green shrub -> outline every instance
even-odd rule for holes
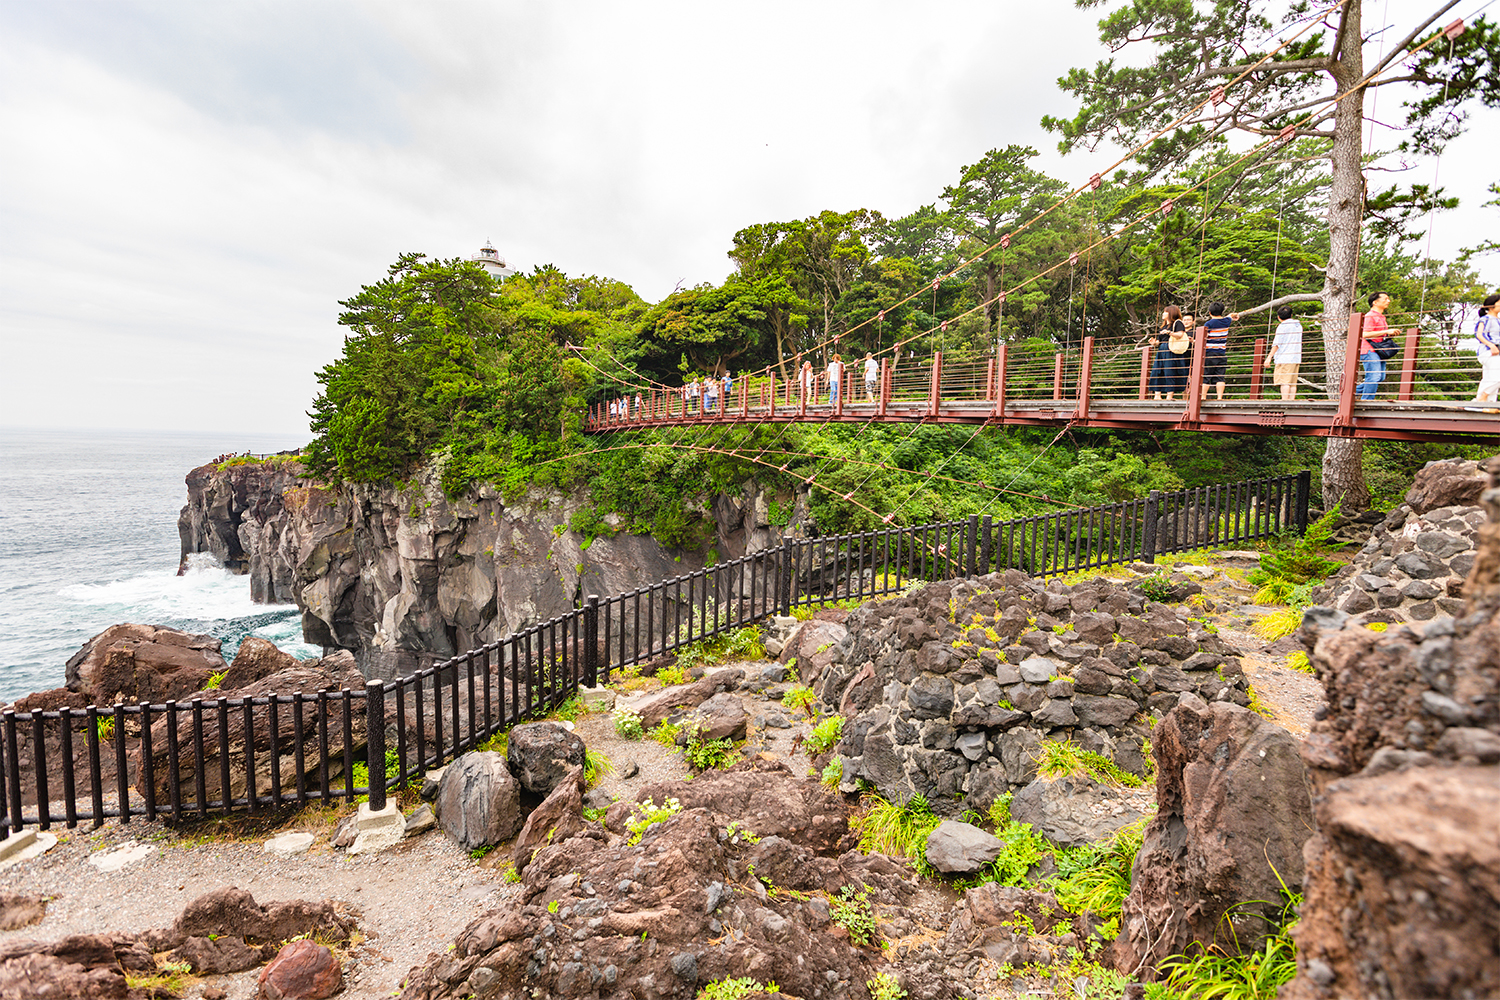
[[[698,993],[698,1000],[741,1000],[757,992],[773,994],[780,991],[779,986],[773,982],[762,984],[750,977],[720,979],[708,984]]]
[[[1305,611],[1299,607],[1283,607],[1258,618],[1251,626],[1251,631],[1266,641],[1274,641],[1296,632],[1301,626]]]
[[[1173,595],[1174,587],[1167,574],[1159,572],[1147,576],[1139,581],[1138,586],[1144,595],[1148,599],[1162,603],[1170,602]]]
[[[727,737],[714,740],[703,740],[701,730],[694,730],[690,736],[684,751],[684,756],[693,767],[700,771],[714,768],[725,769],[733,762],[735,755],[735,745],[733,740]]]
[[[659,669],[656,674],[656,678],[665,686],[669,686],[687,684],[691,679],[680,664],[674,664],[667,667]]]
[[[1259,568],[1248,575],[1247,579],[1252,583],[1262,586],[1278,580],[1300,585],[1323,580],[1339,568],[1340,563],[1321,554],[1343,546],[1331,543],[1334,521],[1338,518],[1341,505],[1337,503],[1332,509],[1308,527],[1304,534],[1290,545],[1271,549],[1262,554]]]
[[[586,783],[589,787],[593,787],[601,777],[606,774],[613,773],[615,769],[609,757],[601,751],[585,748],[584,776]]]
[[[856,891],[852,885],[844,885],[838,897],[828,897],[831,920],[847,929],[851,943],[860,948],[874,941],[877,925],[868,900],[868,890],[863,888]]]
[[[1315,674],[1316,672],[1312,665],[1306,652],[1301,650],[1294,650],[1286,656],[1286,667],[1291,670],[1308,674]]]
[[[851,818],[850,827],[859,837],[859,850],[864,853],[878,853],[911,859],[918,871],[926,876],[934,873],[925,856],[927,835],[942,822],[931,810],[927,800],[921,795],[915,795],[904,805],[896,805],[876,794],[868,793],[861,799],[865,811]]]
[[[660,806],[655,805],[652,798],[636,805],[630,818],[626,819],[626,827],[631,835],[627,840],[630,845],[638,844],[650,827],[665,822],[682,810],[681,802],[675,797],[670,797]]]
[[[785,692],[782,697],[782,705],[793,710],[804,710],[811,719],[813,712],[812,706],[816,703],[816,695],[811,688],[799,684],[794,686]]]
[[[648,738],[666,747],[675,747],[680,725],[671,723],[664,720],[647,734]]]
[[[637,712],[627,708],[616,708],[612,714],[613,723],[617,734],[626,739],[633,740],[641,740],[644,734],[641,717]]]
[[[1043,740],[1033,756],[1038,766],[1038,774],[1043,777],[1057,777],[1075,775],[1086,775],[1104,783],[1116,786],[1138,787],[1144,783],[1141,777],[1121,770],[1109,759],[1095,752],[1083,750],[1070,740],[1061,741]]]
[[[871,996],[871,1000],[903,1000],[909,995],[900,985],[899,981],[893,973],[881,972],[866,984]]]
[[[226,674],[227,670],[212,673],[204,686],[205,690],[215,690],[219,689]]]
[[[1130,889],[1132,865],[1142,844],[1145,819],[1118,831],[1104,844],[1083,846],[1071,851],[1056,852],[1057,873],[1048,880],[1060,904],[1071,912],[1078,913],[1090,912],[1104,918],[1117,916]]]
[[[818,723],[803,742],[813,753],[824,753],[833,749],[839,742],[845,721],[843,715],[831,715]]]
[[[836,757],[821,771],[820,784],[831,790],[837,790],[842,778],[842,757]]]

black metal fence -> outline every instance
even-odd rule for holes
[[[590,596],[580,608],[391,682],[371,680],[364,689],[26,712],[0,713],[0,831],[84,822],[165,816],[175,821],[229,811],[255,812],[291,804],[345,801],[368,795],[372,809],[384,808],[386,791],[478,745],[523,718],[555,708],[584,685],[595,686],[615,668],[641,662],[807,604],[872,598],[901,591],[913,583],[1018,568],[1038,577],[1153,558],[1173,551],[1244,542],[1306,530],[1310,476],[1306,473],[1168,493],[1126,502],[1004,521],[984,517],[820,538],[788,539],[779,546],[606,599]]]

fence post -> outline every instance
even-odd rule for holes
[[[1308,526],[1311,474],[1309,470],[1303,470],[1297,474],[1296,495],[1294,517],[1298,534],[1305,534]]]
[[[977,576],[977,559],[979,520],[979,515],[969,515],[966,534],[966,572],[969,577]]]
[[[990,573],[992,521],[991,515],[985,514],[982,518],[982,523],[980,541],[980,563],[983,573]]]
[[[378,812],[386,808],[385,717],[385,702],[384,681],[372,678],[366,685],[368,800],[371,812]]]
[[[598,686],[598,646],[599,624],[599,596],[590,594],[586,598],[583,619],[584,642],[583,655],[583,679],[586,686],[592,688]]]
[[[1151,490],[1146,501],[1143,528],[1142,561],[1148,563],[1154,562],[1156,554],[1156,540],[1161,492],[1157,490]]]
[[[791,611],[793,570],[792,563],[792,541],[784,537],[778,562],[778,605],[779,613],[783,616],[789,616]]]

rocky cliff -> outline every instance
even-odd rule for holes
[[[306,642],[353,651],[365,676],[389,678],[571,610],[584,595],[625,592],[701,568],[712,550],[721,561],[779,544],[782,530],[768,523],[768,496],[752,481],[737,495],[719,495],[703,508],[716,525],[716,539],[700,552],[666,548],[650,537],[623,532],[618,517],[605,516],[606,531],[589,537],[569,528],[570,518],[589,504],[588,496],[534,491],[517,503],[506,503],[495,489],[483,486],[454,501],[444,497],[433,469],[405,486],[322,485],[293,462],[199,467],[186,476],[189,499],[179,518],[182,556],[206,551],[232,571],[248,575],[255,601],[296,603],[302,612]],[[794,531],[806,506],[799,501],[791,524]]]

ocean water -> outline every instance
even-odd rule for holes
[[[65,661],[93,636],[120,621],[167,626],[220,637],[227,661],[247,635],[262,636],[302,659],[320,655],[321,649],[301,643],[300,617],[293,605],[267,605],[251,602],[248,577],[230,575],[206,556],[194,557],[186,574],[178,577],[179,547],[177,516],[187,499],[184,477],[191,469],[227,452],[267,453],[300,446],[306,439],[286,435],[0,430],[0,702],[64,684]]]

